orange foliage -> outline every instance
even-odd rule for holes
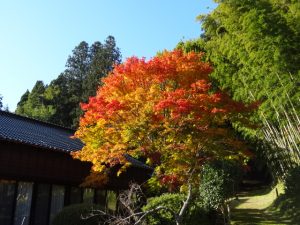
[[[235,137],[228,125],[228,121],[240,118],[253,108],[234,101],[227,95],[219,90],[213,91],[209,78],[212,68],[209,64],[201,61],[202,53],[184,53],[179,50],[170,52],[166,51],[148,61],[134,57],[130,58],[124,63],[117,66],[107,77],[102,80],[103,86],[99,88],[95,97],[91,97],[87,104],[82,104],[82,109],[86,112],[80,121],[80,126],[75,135],[85,143],[85,147],[80,151],[75,153],[74,157],[93,163],[93,171],[104,173],[108,169],[118,164],[123,164],[122,171],[129,165],[123,155],[127,153],[137,157],[143,157],[147,159],[147,163],[154,167],[156,178],[163,183],[180,185],[187,181],[188,173],[192,168],[199,170],[204,163],[211,159],[228,157],[237,158],[243,157],[244,146]]]

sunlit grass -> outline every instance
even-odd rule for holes
[[[232,212],[231,224],[234,225],[280,225],[293,224],[290,219],[289,219],[284,215],[277,210],[272,209],[272,204],[277,197],[276,192],[276,188],[279,194],[283,194],[283,185],[281,184],[271,189],[267,188],[256,190],[249,192],[241,193],[238,200],[234,200],[231,202]]]
[[[271,205],[276,198],[276,189],[277,187],[278,194],[283,193],[283,186],[284,185],[280,184],[278,185],[272,189],[268,188],[256,190],[251,192],[251,193],[248,192],[242,193],[238,200],[234,200],[240,202],[243,204],[237,204],[235,208],[236,209],[265,209]]]

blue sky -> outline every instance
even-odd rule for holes
[[[37,80],[43,80],[46,85],[63,71],[67,58],[71,53],[73,48],[83,40],[91,44],[95,41],[104,41],[108,35],[114,36],[124,59],[133,55],[150,58],[163,49],[173,49],[180,40],[186,40],[196,38],[201,34],[200,24],[195,19],[197,15],[211,11],[216,5],[210,0],[92,0],[53,0],[43,1],[39,0],[17,1],[10,1],[0,0],[0,93],[3,97],[3,105],[8,105],[10,110],[14,111],[17,103],[22,95],[27,89],[31,90]]]

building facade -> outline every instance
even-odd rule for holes
[[[119,190],[126,189],[131,181],[141,183],[148,179],[151,175],[153,169],[129,156],[125,157],[130,161],[132,165],[127,171],[120,176],[112,176],[108,184],[103,189],[83,188],[79,186],[90,172],[91,164],[86,162],[82,162],[71,157],[70,153],[81,149],[83,145],[80,140],[71,138],[74,133],[73,130],[6,112],[0,111],[0,225],[49,225],[57,213],[61,211],[64,206],[79,203],[95,203],[103,206],[103,209],[115,210],[117,206],[117,194]]]

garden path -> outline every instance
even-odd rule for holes
[[[238,199],[235,199],[230,202],[231,210],[231,225],[288,225],[292,224],[289,220],[285,218],[279,213],[272,211],[268,210],[268,208],[273,202],[276,198],[276,192],[275,188],[271,190],[269,188],[258,185],[253,185],[245,191],[238,193]],[[279,194],[281,191],[279,189]]]

